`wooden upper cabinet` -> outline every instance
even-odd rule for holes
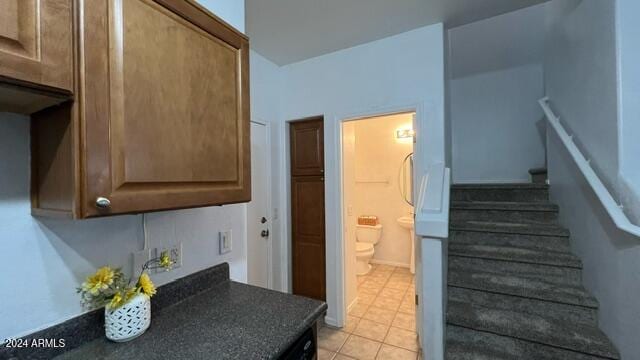
[[[74,108],[78,126],[78,175],[76,198],[79,202],[77,218],[245,202],[250,200],[249,43],[246,37],[193,2],[185,0],[103,0],[81,2],[79,28],[83,30],[79,56],[83,67],[79,74],[80,105]]]
[[[26,112],[63,101],[70,97],[73,89],[73,0],[0,0],[0,108],[5,111]],[[46,98],[54,99],[47,103]]]

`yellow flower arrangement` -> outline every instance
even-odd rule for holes
[[[93,275],[88,277],[82,285],[83,290],[93,295],[98,295],[99,292],[107,290],[113,283],[115,275],[114,271],[108,267],[102,267]]]
[[[151,297],[156,294],[156,290],[155,286],[146,272],[143,272],[140,277],[138,283],[139,288],[142,292],[150,297]]]
[[[174,262],[165,250],[160,256],[149,261],[143,265],[142,270],[135,285],[131,285],[131,281],[128,281],[123,273],[120,269],[113,269],[107,266],[99,268],[96,272],[88,277],[77,290],[81,295],[82,304],[86,307],[93,308],[106,307],[112,309],[117,308],[125,304],[137,294],[142,293],[150,297],[154,296],[157,291],[147,271],[151,269],[169,269],[173,266]]]

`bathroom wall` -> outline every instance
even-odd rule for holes
[[[0,237],[3,255],[0,266],[0,344],[7,338],[21,336],[83,314],[75,289],[85,277],[98,267],[108,264],[122,267],[126,272],[131,272],[131,253],[143,249],[142,215],[118,216],[100,219],[76,221],[36,218],[30,215],[29,186],[30,182],[29,117],[7,113],[0,113]],[[148,240],[151,247],[168,244],[179,240],[183,242],[183,267],[170,272],[152,275],[153,280],[160,285],[223,262],[229,262],[233,279],[246,282],[246,222],[245,205],[226,206],[147,214]],[[225,20],[244,31],[244,2],[228,0],[203,2],[213,11],[219,14],[234,14]],[[223,256],[218,255],[218,231],[232,229],[233,239],[233,251]]]
[[[402,162],[407,155],[412,152],[413,146],[412,139],[396,139],[396,129],[412,128],[413,114],[400,114],[357,121],[354,122],[355,147],[354,176],[354,200],[352,223],[356,223],[358,215],[374,215],[378,216],[383,227],[382,238],[376,246],[373,262],[409,267],[411,249],[408,231],[400,227],[397,223],[397,218],[411,213],[412,207],[402,200],[400,193],[399,175]]]

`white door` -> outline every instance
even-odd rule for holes
[[[267,125],[251,121],[251,168],[252,200],[247,206],[247,221],[248,225],[247,244],[248,284],[267,288],[271,288],[271,251],[270,226],[271,222],[269,210],[270,206],[270,160],[269,135]]]

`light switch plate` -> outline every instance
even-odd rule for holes
[[[232,233],[231,229],[226,231],[221,231],[219,234],[219,253],[220,255],[228,253],[232,251]]]

